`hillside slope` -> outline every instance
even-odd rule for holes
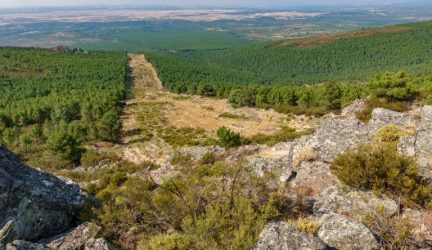
[[[167,87],[173,89],[182,84],[201,84],[206,83],[221,84],[275,84],[314,83],[329,80],[351,80],[362,81],[381,71],[395,71],[403,69],[415,74],[430,73],[432,61],[432,22],[426,22],[361,30],[360,31],[300,39],[264,43],[256,45],[222,50],[206,50],[175,53],[154,53],[146,54],[157,69],[161,79]]]

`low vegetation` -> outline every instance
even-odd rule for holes
[[[384,206],[378,205],[375,210],[366,215],[363,221],[368,227],[378,238],[381,246],[385,249],[410,249],[416,244],[416,240],[413,234],[413,223],[408,218],[397,215],[392,215],[388,212]]]
[[[214,249],[250,249],[267,221],[278,218],[295,218],[298,214],[294,212],[294,203],[284,195],[286,190],[274,185],[269,185],[271,177],[256,177],[250,174],[251,170],[240,163],[231,165],[220,162],[201,164],[188,162],[185,167],[178,167],[179,174],[163,184],[156,184],[150,175],[142,178],[128,177],[128,168],[118,167],[115,172],[108,172],[100,176],[100,181],[87,185],[87,190],[96,197],[96,201],[90,201],[94,204],[83,214],[83,218],[91,218],[103,227],[104,236],[126,249],[203,249],[209,248]]]
[[[398,154],[394,145],[384,143],[373,146],[365,144],[361,145],[356,149],[350,150],[340,154],[336,157],[331,166],[333,173],[344,183],[352,187],[367,190],[372,190],[378,193],[385,193],[396,197],[400,197],[407,205],[411,202],[424,206],[431,202],[432,192],[432,187],[418,174],[418,166],[415,159]]]
[[[222,127],[217,130],[217,140],[219,145],[226,148],[234,147],[242,145],[241,144],[241,138],[240,134],[233,131],[225,127]]]

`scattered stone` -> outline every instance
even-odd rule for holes
[[[320,220],[320,226],[318,230],[318,237],[326,244],[331,247],[335,248],[339,250],[364,250],[379,249],[379,245],[377,241],[372,233],[366,226],[359,222],[353,221],[346,217],[342,215],[331,213],[323,216]]]
[[[285,222],[277,222],[266,225],[260,235],[259,240],[256,244],[253,249],[256,250],[316,250],[327,249],[327,246],[320,240],[317,237],[311,236],[301,231],[296,227],[292,225]]]

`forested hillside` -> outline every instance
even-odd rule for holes
[[[276,84],[315,83],[330,80],[355,80],[362,81],[381,71],[396,71],[403,69],[416,74],[427,72],[431,72],[432,58],[432,22],[425,22],[405,25],[393,26],[377,29],[363,30],[355,32],[293,40],[264,43],[256,45],[222,50],[208,50],[174,53],[152,53],[148,55],[151,61],[157,68],[162,80],[169,89],[177,89],[182,85],[209,83],[216,84]]]
[[[178,93],[187,93],[227,98],[235,106],[255,106],[265,108],[274,108],[278,111],[315,114],[322,114],[332,110],[339,110],[344,105],[355,99],[367,96],[371,90],[364,83],[374,76],[383,84],[390,79],[403,83],[402,89],[411,93],[409,97],[428,96],[430,91],[423,88],[429,84],[432,71],[432,22],[426,22],[363,30],[347,33],[333,34],[316,37],[265,43],[252,46],[221,50],[205,50],[174,53],[148,53],[150,60],[155,66],[162,81],[167,88]],[[387,71],[401,72],[385,76],[376,74]],[[324,82],[333,82],[313,87],[307,85]],[[406,101],[406,98],[392,98],[392,101]]]
[[[126,55],[119,53],[93,53],[56,52],[48,50],[35,49],[0,48],[0,143],[5,145],[29,159],[47,164],[65,165],[78,161],[80,156],[79,144],[91,140],[99,140],[114,141],[118,140],[121,123],[119,113],[121,109],[121,101],[125,98],[126,62]]]

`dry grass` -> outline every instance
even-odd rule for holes
[[[315,151],[312,147],[306,147],[304,148],[303,148],[298,152],[294,155],[294,158],[293,163],[296,168],[300,167],[303,162],[306,161],[313,161],[317,159],[317,155]]]

